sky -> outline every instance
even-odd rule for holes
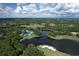
[[[0,18],[79,18],[79,4],[77,3],[0,3]]]

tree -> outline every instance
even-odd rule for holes
[[[39,50],[32,44],[28,45],[27,47],[23,52],[23,56],[43,56],[45,54],[43,52]]]
[[[5,36],[3,40],[0,40],[0,55],[1,55],[5,56],[3,55],[8,56],[12,56],[21,55],[23,51],[24,47],[20,42],[19,40],[21,39],[21,38],[18,33],[13,31],[12,29],[11,31],[7,31],[5,34]],[[6,31],[6,30],[5,29],[5,31]]]

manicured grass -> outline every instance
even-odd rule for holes
[[[39,37],[39,35],[33,34],[29,36],[29,35],[24,36],[20,41],[22,41],[26,39],[30,40],[31,39],[35,37]]]
[[[70,56],[68,54],[58,51],[53,51],[47,48],[36,47],[40,50],[43,51],[45,56]]]
[[[55,37],[51,36],[48,36],[53,39],[59,39],[57,40],[64,39],[68,39],[72,40],[79,41],[79,38],[77,36],[73,36],[65,35],[56,35]]]
[[[24,38],[31,39],[35,37],[37,37],[39,36],[34,34],[30,36],[26,35],[28,36],[24,36],[26,37]]]

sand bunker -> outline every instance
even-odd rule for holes
[[[40,45],[39,47],[43,48],[47,48],[51,50],[56,51],[56,49],[54,47],[46,45]]]

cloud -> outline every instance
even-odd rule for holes
[[[36,4],[36,3],[18,3],[16,9],[13,9],[12,7],[9,7],[9,6],[5,6],[5,8],[2,8],[4,6],[0,4],[0,13],[10,13],[10,15],[13,15],[13,17],[20,17],[22,15],[22,17],[24,17],[24,15],[26,15],[25,17],[32,17],[32,16],[37,16],[40,17],[40,16],[43,17],[43,16],[46,16],[46,17],[49,16],[49,17],[57,17],[58,16],[58,17],[68,17],[70,16],[73,17],[74,14],[74,17],[78,17],[79,14],[79,4],[76,3],[38,3]],[[14,12],[14,15],[13,15]],[[20,15],[20,14],[22,14]],[[12,13],[12,14],[11,13]],[[8,15],[9,15],[9,14]]]
[[[18,5],[17,3],[17,9],[16,7],[15,13],[27,13],[25,14],[29,13],[32,14],[37,12],[36,7],[36,5],[34,4],[20,4]]]
[[[71,3],[57,3],[59,4],[55,3],[39,3],[39,6],[36,6],[37,5],[33,3],[29,4],[24,4],[20,3],[22,4],[17,4],[17,9],[16,7],[15,13],[24,13],[37,14],[61,14],[74,13],[79,13],[79,4]],[[38,8],[39,7],[39,10]]]
[[[3,4],[0,4],[0,13],[14,13],[13,8],[8,6],[4,6]],[[3,9],[3,7],[4,7],[4,8]]]
[[[79,11],[79,4],[74,3],[76,4],[72,3],[62,3],[64,4],[60,4],[55,7],[56,10],[57,8],[57,10],[62,12],[65,13],[78,13]]]

